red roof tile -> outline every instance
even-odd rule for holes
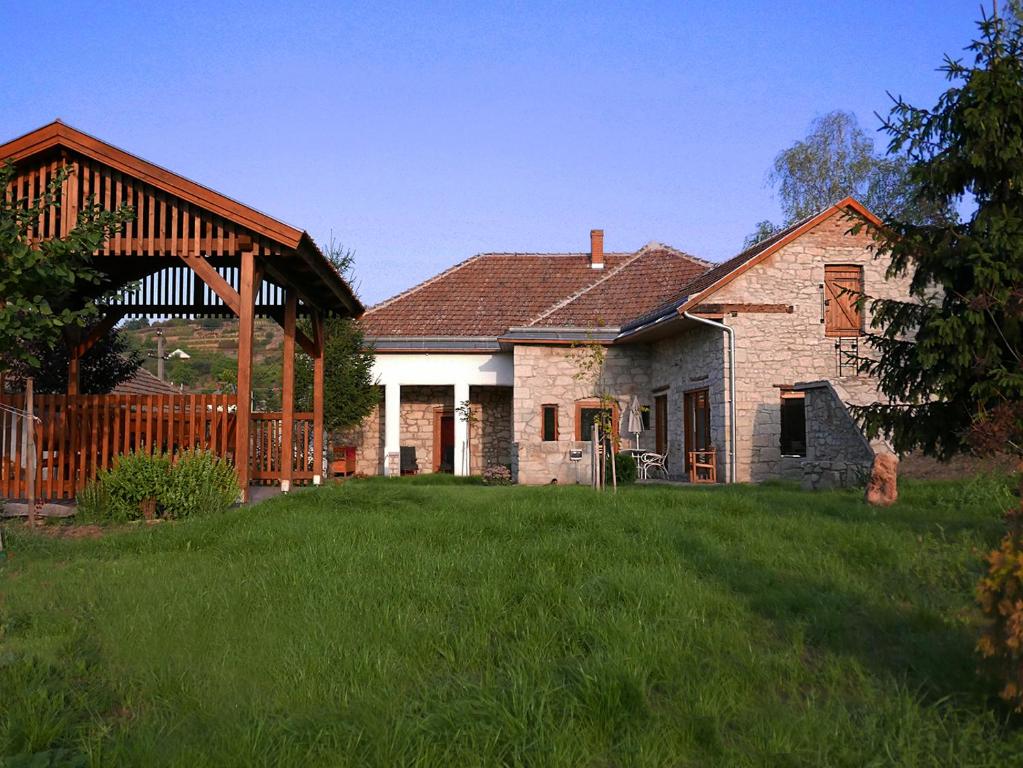
[[[139,394],[150,395],[182,394],[180,388],[168,382],[160,379],[145,368],[139,368],[132,378],[116,386],[113,390],[113,394]]]
[[[591,269],[588,253],[550,254],[489,253],[475,256],[407,291],[370,308],[360,320],[368,337],[408,336],[497,337],[510,327],[526,325],[550,307],[597,282],[634,254],[605,253],[605,270]]]
[[[709,269],[708,263],[659,243],[651,243],[636,253],[630,260],[614,270],[610,270],[603,279],[550,309],[533,321],[530,325],[550,327],[617,327],[632,318],[662,304],[677,293],[680,287]]]

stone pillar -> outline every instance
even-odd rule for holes
[[[461,476],[469,475],[469,422],[456,410],[454,425],[454,441],[455,445],[454,468],[454,474]],[[456,382],[454,386],[454,405],[457,410],[469,402],[469,384],[465,382]]]
[[[400,476],[400,437],[401,433],[400,412],[400,385],[392,383],[385,386],[385,428],[384,451],[384,475],[389,476]]]

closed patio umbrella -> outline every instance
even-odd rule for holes
[[[627,427],[626,431],[635,435],[636,448],[639,449],[639,440],[640,434],[643,428],[642,421],[642,410],[637,396],[634,394],[631,398],[628,409],[627,416]]]

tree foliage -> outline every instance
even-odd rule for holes
[[[940,457],[949,457],[992,428],[994,416],[1016,422],[998,427],[1020,453],[1018,405],[1023,399],[1023,142],[1023,39],[1018,22],[994,17],[982,19],[980,38],[968,48],[975,58],[970,64],[947,58],[943,69],[952,85],[931,109],[919,109],[898,99],[885,123],[893,152],[904,152],[911,162],[907,174],[918,198],[951,207],[965,200],[973,209],[967,218],[924,224],[892,215],[885,219],[885,226],[874,231],[878,256],[890,258],[889,276],[910,276],[912,301],[872,300],[874,332],[867,338],[878,357],[862,361],[862,369],[879,377],[881,390],[894,402],[861,411],[871,434],[888,433],[899,451],[917,448]]]
[[[767,220],[758,222],[754,232],[745,239],[747,247],[790,225],[822,210],[847,196],[853,196],[881,217],[894,216],[918,223],[939,221],[949,217],[951,209],[916,195],[908,171],[909,163],[906,155],[877,152],[872,138],[865,133],[854,114],[841,111],[833,111],[814,120],[806,137],[779,153],[768,176],[769,181],[777,190],[785,219],[779,225]]]
[[[965,219],[928,225],[893,216],[875,231],[878,253],[891,259],[889,276],[911,276],[912,301],[872,300],[875,332],[867,338],[878,358],[861,362],[862,369],[879,377],[880,389],[893,401],[861,410],[870,435],[888,434],[898,450],[918,448],[942,458],[969,447],[982,451],[1010,451],[1023,458],[1023,83],[1023,36],[1018,15],[1007,18],[987,17],[980,22],[980,37],[971,44],[972,63],[946,58],[943,69],[951,85],[932,109],[916,108],[898,99],[885,123],[893,152],[904,152],[910,160],[908,178],[918,198],[950,206],[961,203],[972,209]],[[986,557],[987,573],[977,588],[978,601],[987,621],[977,649],[1002,680],[1001,696],[1023,712],[1023,511],[1018,507],[1008,513],[1009,529],[998,548]]]
[[[133,216],[132,208],[126,206],[116,211],[105,211],[93,204],[83,206],[71,231],[64,237],[35,241],[28,234],[41,217],[60,204],[61,189],[68,172],[64,168],[54,178],[40,197],[31,203],[22,198],[0,195],[0,345],[0,373],[10,372],[17,366],[34,369],[43,363],[41,356],[61,344],[64,334],[77,332],[91,324],[99,316],[95,300],[102,291],[103,275],[94,265],[92,255],[115,229]],[[14,164],[7,162],[0,167],[0,189],[6,189],[15,176]],[[93,301],[81,300],[85,293],[91,293]]]
[[[372,371],[374,358],[372,352],[366,349],[364,335],[357,321],[349,318],[330,318],[324,324],[325,343],[324,352],[324,426],[329,431],[339,431],[360,424],[380,401],[379,389],[373,380]],[[296,358],[296,402],[299,409],[312,411],[313,379],[313,360],[304,354]]]
[[[324,426],[329,431],[339,431],[359,425],[380,401],[380,391],[373,378],[372,371],[374,359],[372,351],[368,349],[362,329],[356,320],[348,318],[328,318],[324,323]],[[312,410],[313,380],[313,360],[305,355],[300,355],[296,361],[296,402],[301,409]],[[351,285],[355,284],[354,269],[354,251],[345,248],[332,238],[323,253],[340,275]],[[306,334],[312,336],[307,324]]]
[[[143,362],[142,355],[133,340],[117,330],[112,330],[99,339],[81,358],[79,373],[80,391],[84,394],[103,394],[111,392],[116,386],[132,378]],[[39,364],[32,365],[20,360],[16,361],[8,373],[15,379],[22,379],[33,375],[35,392],[57,394],[67,391],[69,355],[66,345],[60,344],[55,346],[35,345],[34,352]]]

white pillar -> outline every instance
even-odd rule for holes
[[[454,471],[456,475],[470,475],[469,448],[469,422],[456,414],[454,425],[454,440],[455,444]],[[456,409],[469,402],[469,384],[463,381],[454,383],[454,400]]]
[[[398,476],[400,472],[400,384],[386,384],[385,389],[385,429],[384,452],[384,474],[390,476]]]

